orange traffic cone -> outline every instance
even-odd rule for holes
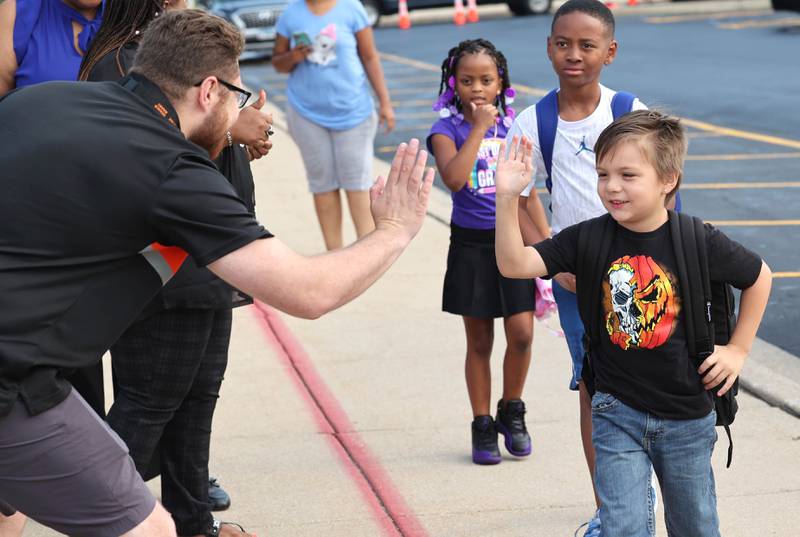
[[[477,0],[467,0],[467,21],[470,23],[475,23],[479,22],[479,17],[477,7]],[[636,1],[634,0],[628,0],[631,1]]]
[[[454,9],[455,7],[454,18],[454,23],[458,26],[463,26],[466,22],[466,17],[464,7],[463,0],[455,0]]]
[[[399,0],[399,11],[398,9],[399,20],[398,25],[400,29],[406,30],[411,27],[411,23],[408,10],[407,0]]]
[[[636,6],[639,4],[639,0],[627,0],[627,5],[631,7]]]

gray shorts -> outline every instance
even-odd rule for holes
[[[328,129],[310,121],[296,112],[292,106],[287,106],[287,122],[290,134],[300,149],[306,171],[310,192],[315,193],[331,192],[340,189],[348,191],[361,191],[368,190],[376,180],[372,175],[373,158],[374,154],[373,145],[378,123],[377,114],[373,114],[363,122],[350,129],[341,131]]]
[[[95,413],[74,390],[63,402],[39,415],[30,416],[22,403],[17,402],[9,415],[0,419],[0,503],[3,514],[9,515],[16,509],[39,523],[65,534],[77,537],[116,537],[136,527],[150,515],[157,502],[138,474],[123,442]]]

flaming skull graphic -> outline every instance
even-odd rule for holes
[[[661,345],[668,340],[673,331],[678,312],[679,302],[671,279],[667,272],[649,256],[624,256],[613,263],[607,273],[608,279],[604,284],[606,319],[606,328],[612,342],[625,350],[632,348],[652,349]]]

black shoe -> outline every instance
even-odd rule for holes
[[[504,436],[506,449],[513,455],[518,457],[522,457],[530,455],[532,450],[531,445],[531,440],[526,427],[524,416],[526,412],[524,401],[518,399],[505,401],[501,399],[498,403],[497,410],[496,425],[498,432]]]
[[[491,416],[476,416],[473,421],[471,426],[472,436],[472,459],[475,464],[484,465],[491,465],[501,463],[501,458],[498,446],[497,433],[494,422]]]
[[[209,479],[209,488],[208,497],[211,511],[222,511],[228,509],[231,504],[231,499],[228,493],[218,484],[217,479],[213,477]]]
[[[206,530],[206,533],[204,533],[204,537],[219,537],[223,525],[234,526],[240,530],[243,534],[246,533],[243,527],[237,523],[229,522],[222,522],[218,520],[214,519],[211,526]]]

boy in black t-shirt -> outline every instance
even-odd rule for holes
[[[601,503],[603,534],[618,537],[653,535],[654,525],[647,502],[651,463],[660,481],[670,535],[720,536],[711,458],[716,439],[714,406],[708,390],[717,388],[720,396],[729,390],[742,369],[765,308],[771,285],[771,272],[759,257],[709,225],[705,225],[710,280],[727,283],[743,290],[738,321],[729,343],[720,347],[697,368],[689,355],[683,321],[682,287],[678,277],[665,204],[673,197],[680,183],[687,142],[683,128],[677,120],[653,111],[636,111],[622,117],[603,131],[596,144],[598,195],[617,224],[609,258],[605,260],[602,293],[598,300],[601,340],[593,343],[592,356],[597,390],[592,400],[593,442],[597,454],[595,484]],[[496,251],[499,268],[506,277],[527,278],[571,272],[580,278],[597,278],[598,274],[583,274],[577,261],[578,235],[586,222],[564,229],[561,233],[528,249],[524,246],[518,225],[517,199],[531,175],[531,142],[514,138],[509,158],[501,158],[497,170],[497,220]]]

